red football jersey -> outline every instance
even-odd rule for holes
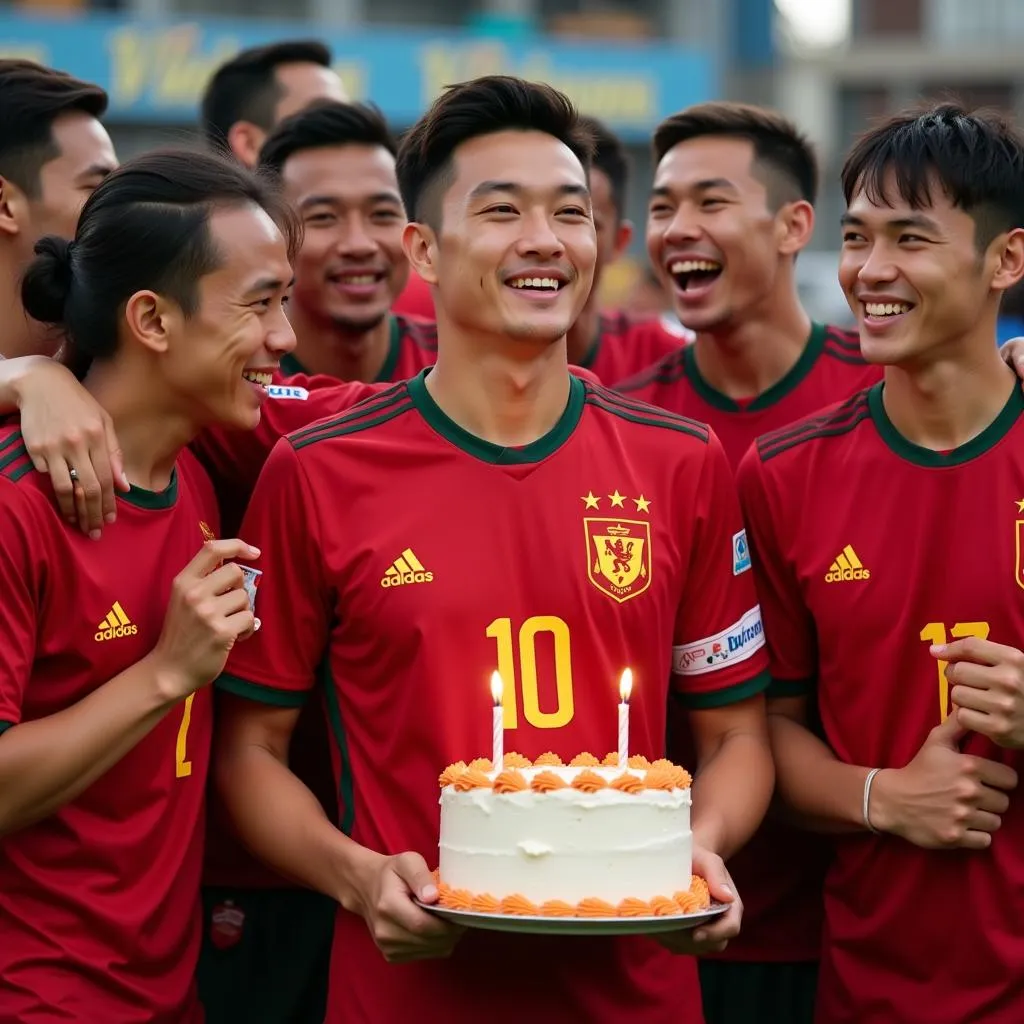
[[[736,466],[754,439],[760,435],[782,427],[846,397],[880,380],[881,370],[861,359],[858,336],[829,325],[814,324],[805,349],[797,362],[781,380],[750,402],[737,402],[713,388],[701,375],[697,365],[695,347],[688,345],[667,356],[644,372],[618,385],[616,389],[633,398],[709,423],[720,438],[732,465]]]
[[[692,333],[681,327],[673,330],[661,319],[656,317],[637,319],[620,312],[600,314],[599,332],[592,346],[578,365],[593,372],[604,385],[612,387],[652,366],[665,356],[675,353],[692,339]]]
[[[706,426],[623,398],[574,377],[565,413],[548,435],[523,448],[501,448],[466,433],[434,405],[421,373],[344,415],[292,435],[277,445],[259,481],[242,530],[263,552],[258,607],[263,629],[233,653],[220,686],[251,699],[298,706],[318,682],[324,682],[336,741],[340,827],[361,844],[387,854],[413,849],[436,864],[439,823],[437,773],[454,760],[489,754],[491,735],[490,673],[498,667],[506,680],[506,748],[534,758],[549,748],[567,759],[584,749],[604,754],[616,746],[617,683],[624,666],[634,669],[630,750],[653,756],[663,753],[672,664],[680,670],[670,686],[693,707],[724,705],[759,693],[766,684],[760,622],[740,519],[729,467],[718,441]],[[388,965],[359,917],[341,911],[337,922],[328,1017],[334,1023],[404,1024],[414,1003],[421,1024],[476,1024],[483,1010],[494,1024],[583,1020],[596,1024],[685,1024],[702,1020],[693,960],[673,957],[648,939],[510,937],[481,932],[468,936],[449,961]]]
[[[645,373],[619,386],[622,392],[709,423],[720,438],[734,468],[758,435],[784,426],[847,397],[881,378],[881,370],[860,358],[858,337],[831,326],[815,324],[801,358],[781,381],[749,403],[739,403],[712,388],[699,373],[692,345],[667,357]],[[829,854],[827,839],[798,832],[770,816],[749,844],[731,860],[729,867],[745,905],[742,932],[717,959],[776,963],[817,960],[822,926],[821,890]],[[672,718],[673,754],[693,749],[684,723]]]
[[[425,320],[406,316],[390,315],[389,348],[383,365],[372,383],[389,383],[409,378],[436,361],[437,352],[436,325],[432,320]],[[285,378],[308,373],[295,354],[291,353],[281,359],[280,368],[281,376]]]
[[[740,465],[739,481],[754,553],[774,677],[796,694],[814,686],[825,737],[839,759],[852,764],[882,768],[906,766],[948,710],[949,696],[941,665],[929,654],[929,645],[972,634],[1020,648],[1024,629],[1024,400],[1017,386],[996,422],[967,444],[945,455],[918,447],[899,435],[884,412],[880,383],[827,412],[760,440]],[[1024,1005],[1024,931],[1019,924],[1024,890],[1024,805],[1011,793],[1009,809],[988,851],[924,851],[896,837],[865,834],[837,839],[827,883],[818,1018],[823,1024],[891,1024],[897,1022],[1020,1024]],[[964,743],[966,752],[1005,763],[1024,773],[1024,756],[973,734]]]
[[[436,315],[431,288],[415,271],[410,271],[408,281],[404,289],[392,306],[392,310],[395,314],[433,321]]]
[[[126,1024],[188,1024],[202,1020],[193,981],[200,943],[199,891],[203,840],[204,796],[212,728],[211,693],[207,687],[170,712],[136,747],[81,795],[44,820],[0,838],[0,1020],[24,1022],[66,1020]],[[62,521],[45,476],[35,473],[16,426],[7,426],[0,438],[0,730],[56,713],[76,703],[149,653],[161,633],[172,581],[218,527],[213,487],[188,452],[179,457],[171,485],[161,494],[137,490],[118,496],[118,519],[94,542]]]

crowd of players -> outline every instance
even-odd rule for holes
[[[813,150],[795,127],[769,109],[709,102],[661,123],[645,234],[651,263],[687,332],[600,309],[595,283],[630,241],[622,145],[552,88],[509,78],[483,78],[448,89],[398,143],[376,108],[348,102],[319,44],[290,43],[243,53],[213,76],[202,105],[208,152],[161,150],[116,165],[101,88],[22,61],[0,61],[0,337],[0,681],[0,1024],[253,1022],[651,1024],[1018,1024],[1024,1011],[1024,933],[1019,926],[1024,816],[1012,810],[1024,730],[1024,393],[994,342],[1001,295],[1024,278],[1024,143],[1009,123],[948,104],[892,119],[865,134],[845,161],[840,280],[858,324],[856,334],[811,321],[798,299],[793,264],[813,233],[818,174]],[[491,670],[506,677],[506,746],[530,757],[611,749],[618,673],[632,667],[631,750],[693,767],[694,867],[729,911],[711,924],[650,939],[468,934],[416,905],[436,902],[437,772],[488,750]],[[597,539],[610,527],[634,540],[625,569],[609,572]]]

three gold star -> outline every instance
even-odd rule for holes
[[[599,499],[593,495],[592,491],[590,491],[587,496],[580,498],[585,504],[585,509],[599,509]]]

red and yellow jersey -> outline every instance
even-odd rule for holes
[[[654,317],[638,319],[621,312],[601,313],[598,335],[579,365],[595,374],[602,384],[613,387],[650,367],[663,357],[676,353],[692,339],[692,333],[681,327],[673,330],[660,318]]]
[[[899,769],[909,762],[950,708],[942,665],[929,654],[929,646],[972,634],[1021,648],[1024,624],[1024,400],[1017,386],[992,426],[966,445],[945,454],[918,447],[899,435],[885,413],[881,383],[818,416],[759,440],[740,466],[739,484],[749,528],[772,663],[773,686],[780,693],[815,694],[825,737],[839,760],[861,766]],[[1024,807],[1014,795],[989,851],[924,851],[894,836],[865,834],[837,839],[827,885],[818,1019],[833,1024],[878,1024],[925,1020],[932,1024],[1019,1024],[1024,1003],[1024,937],[1019,914],[1024,886]],[[965,752],[1005,763],[1024,773],[1024,754],[999,748],[975,733],[962,743]]]
[[[44,820],[0,838],[0,1021],[93,1021],[114,1024],[188,1024],[202,1019],[192,981],[200,945],[199,901],[205,790],[212,727],[211,692],[205,688],[175,708],[118,763],[78,797]],[[209,480],[187,451],[179,458],[169,488],[159,493],[136,490],[118,497],[117,521],[95,542],[61,520],[47,478],[34,472],[16,425],[0,431],[0,731],[59,713],[148,655],[161,633],[172,581],[217,529],[217,509]]]
[[[567,759],[587,749],[601,756],[616,747],[618,680],[625,667],[634,670],[630,750],[652,756],[663,754],[669,689],[694,708],[724,705],[760,693],[765,684],[762,633],[731,472],[719,443],[705,425],[654,409],[573,377],[565,413],[548,435],[522,448],[501,448],[466,433],[435,406],[422,374],[335,418],[291,435],[276,447],[256,488],[242,531],[261,549],[260,633],[233,652],[221,688],[250,699],[298,707],[315,686],[326,694],[335,743],[340,827],[360,844],[387,854],[413,849],[436,864],[439,823],[437,773],[451,761],[489,755],[491,736],[490,676],[497,667],[506,681],[506,748],[533,758],[550,749]],[[392,965],[385,963],[360,918],[341,912],[337,924],[328,1015],[333,1022],[405,1023],[411,1004],[434,1008],[423,1023],[476,1024],[483,1005],[494,1024],[527,1020],[586,1020],[593,1024],[695,1022],[702,1019],[693,961],[673,957],[647,939],[553,939],[475,934],[447,961]]]
[[[388,351],[383,365],[372,383],[391,383],[412,377],[423,369],[434,364],[437,356],[437,341],[436,326],[433,320],[391,314]],[[281,361],[279,383],[288,383],[287,379],[296,375],[307,375],[308,371],[294,354],[288,354]]]
[[[699,372],[694,345],[688,345],[669,355],[640,374],[618,385],[617,389],[630,397],[709,423],[720,438],[732,465],[736,466],[756,437],[794,422],[877,382],[881,376],[880,368],[866,363],[861,356],[857,335],[832,326],[814,324],[804,351],[796,363],[785,376],[765,392],[748,402],[736,401],[713,388]]]

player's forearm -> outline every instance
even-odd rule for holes
[[[17,358],[0,359],[0,416],[16,411],[21,407],[22,387],[26,379],[38,372],[41,367],[53,365],[53,361],[43,356],[25,356]]]
[[[214,777],[222,800],[242,841],[258,857],[282,875],[340,901],[348,909],[353,909],[351,886],[362,849],[331,823],[317,798],[297,776],[268,749],[255,745],[232,749],[219,744],[214,762]]]
[[[158,665],[147,657],[118,675],[75,704],[55,714],[9,727],[0,737],[0,835],[8,834],[40,821],[72,801],[130,752],[180,700],[164,682]]]
[[[782,715],[769,715],[769,727],[776,768],[778,792],[786,807],[788,819],[810,831],[837,834],[864,831],[863,812],[863,792],[868,769],[840,761],[825,743],[802,725]]]
[[[693,808],[692,827],[694,843],[712,851],[727,860],[749,841],[765,816],[773,793],[774,769],[769,745],[765,737],[745,732],[740,732],[725,737],[718,748],[700,763],[693,786]]]

